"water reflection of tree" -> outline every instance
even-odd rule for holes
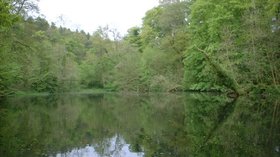
[[[240,156],[276,156],[280,154],[275,151],[279,147],[280,139],[279,131],[280,129],[279,123],[280,119],[279,112],[279,100],[275,99],[271,99],[241,98],[234,102],[224,97],[198,94],[196,95],[156,94],[151,96],[123,95],[112,95],[86,96],[40,97],[32,98],[10,99],[2,105],[0,112],[0,156],[42,156],[42,154],[54,155],[58,152],[66,153],[70,151],[74,148],[83,148],[89,144],[94,147],[95,151],[101,156],[122,156],[121,151],[128,142],[130,152],[144,152],[146,157],[153,156],[177,156],[177,157],[190,155],[205,156],[230,156],[233,154]]]
[[[98,144],[94,144],[93,147],[94,147],[96,152],[101,156],[107,156],[122,157],[122,150],[125,144],[125,142],[122,137],[118,134],[117,133],[114,137],[106,139],[103,140],[102,143]]]
[[[222,123],[219,123],[218,113],[205,115],[203,116],[209,120],[202,119],[196,113],[204,113],[200,111],[196,112],[188,112],[189,114],[193,114],[196,118],[195,124],[189,122],[188,124],[194,127],[188,128],[189,132],[188,137],[192,141],[190,145],[191,151],[198,155],[211,156],[230,156],[235,153],[239,156],[277,156],[277,153],[273,149],[280,138],[278,133],[279,131],[279,123],[275,123],[273,119],[279,122],[280,116],[272,113],[279,113],[279,108],[274,110],[271,104],[275,104],[279,105],[278,101],[255,99],[239,98],[231,110]],[[268,140],[270,128],[274,128],[272,134],[274,138]],[[217,107],[223,110],[213,109],[220,112],[224,110],[226,106],[222,107]],[[194,111],[200,108],[194,107]],[[267,140],[271,142],[267,144]],[[214,113],[212,111],[207,113]],[[210,106],[209,102],[207,106]]]

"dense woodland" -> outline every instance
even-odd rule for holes
[[[280,0],[160,0],[158,6],[146,12],[142,26],[130,28],[125,36],[121,37],[117,31],[109,26],[101,27],[91,34],[79,30],[75,31],[59,26],[54,23],[49,23],[41,16],[34,16],[34,12],[38,11],[36,3],[30,0],[0,0],[0,96],[8,95],[20,91],[45,92],[56,93],[81,90],[82,89],[104,89],[112,91],[163,92],[186,91],[211,91],[232,92],[240,94],[256,90],[261,92],[267,89],[274,89],[279,91],[280,75]]]

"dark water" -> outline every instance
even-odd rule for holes
[[[233,156],[273,157],[280,156],[280,100],[276,98],[261,99],[257,98],[241,98],[233,100],[220,96],[192,94],[166,94],[138,95],[128,94],[124,95],[116,94],[101,94],[97,95],[66,95],[31,97],[12,97],[1,101],[0,108],[0,157],[30,157],[37,156],[60,157],[169,157],[203,156],[220,157]]]

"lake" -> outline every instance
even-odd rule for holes
[[[236,156],[273,157],[280,156],[280,102],[278,98],[241,97],[236,100],[219,95],[191,93],[171,94],[158,93],[141,95],[135,94],[127,94],[109,93],[105,94],[66,94],[47,96],[35,96],[9,97],[1,101],[0,110],[0,157],[31,157],[35,156],[58,157],[173,157],[200,156],[211,156],[215,157]]]

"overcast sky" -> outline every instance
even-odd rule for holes
[[[65,22],[65,26],[75,30],[76,28],[81,29],[87,32],[91,33],[95,31],[99,26],[104,26],[108,25],[112,28],[118,29],[122,33],[120,34],[125,34],[128,29],[134,26],[141,26],[142,19],[145,15],[145,12],[154,7],[158,4],[158,0],[40,0],[39,4],[40,12],[41,14],[45,15],[46,19],[51,22],[59,22],[58,17],[62,16]]]

